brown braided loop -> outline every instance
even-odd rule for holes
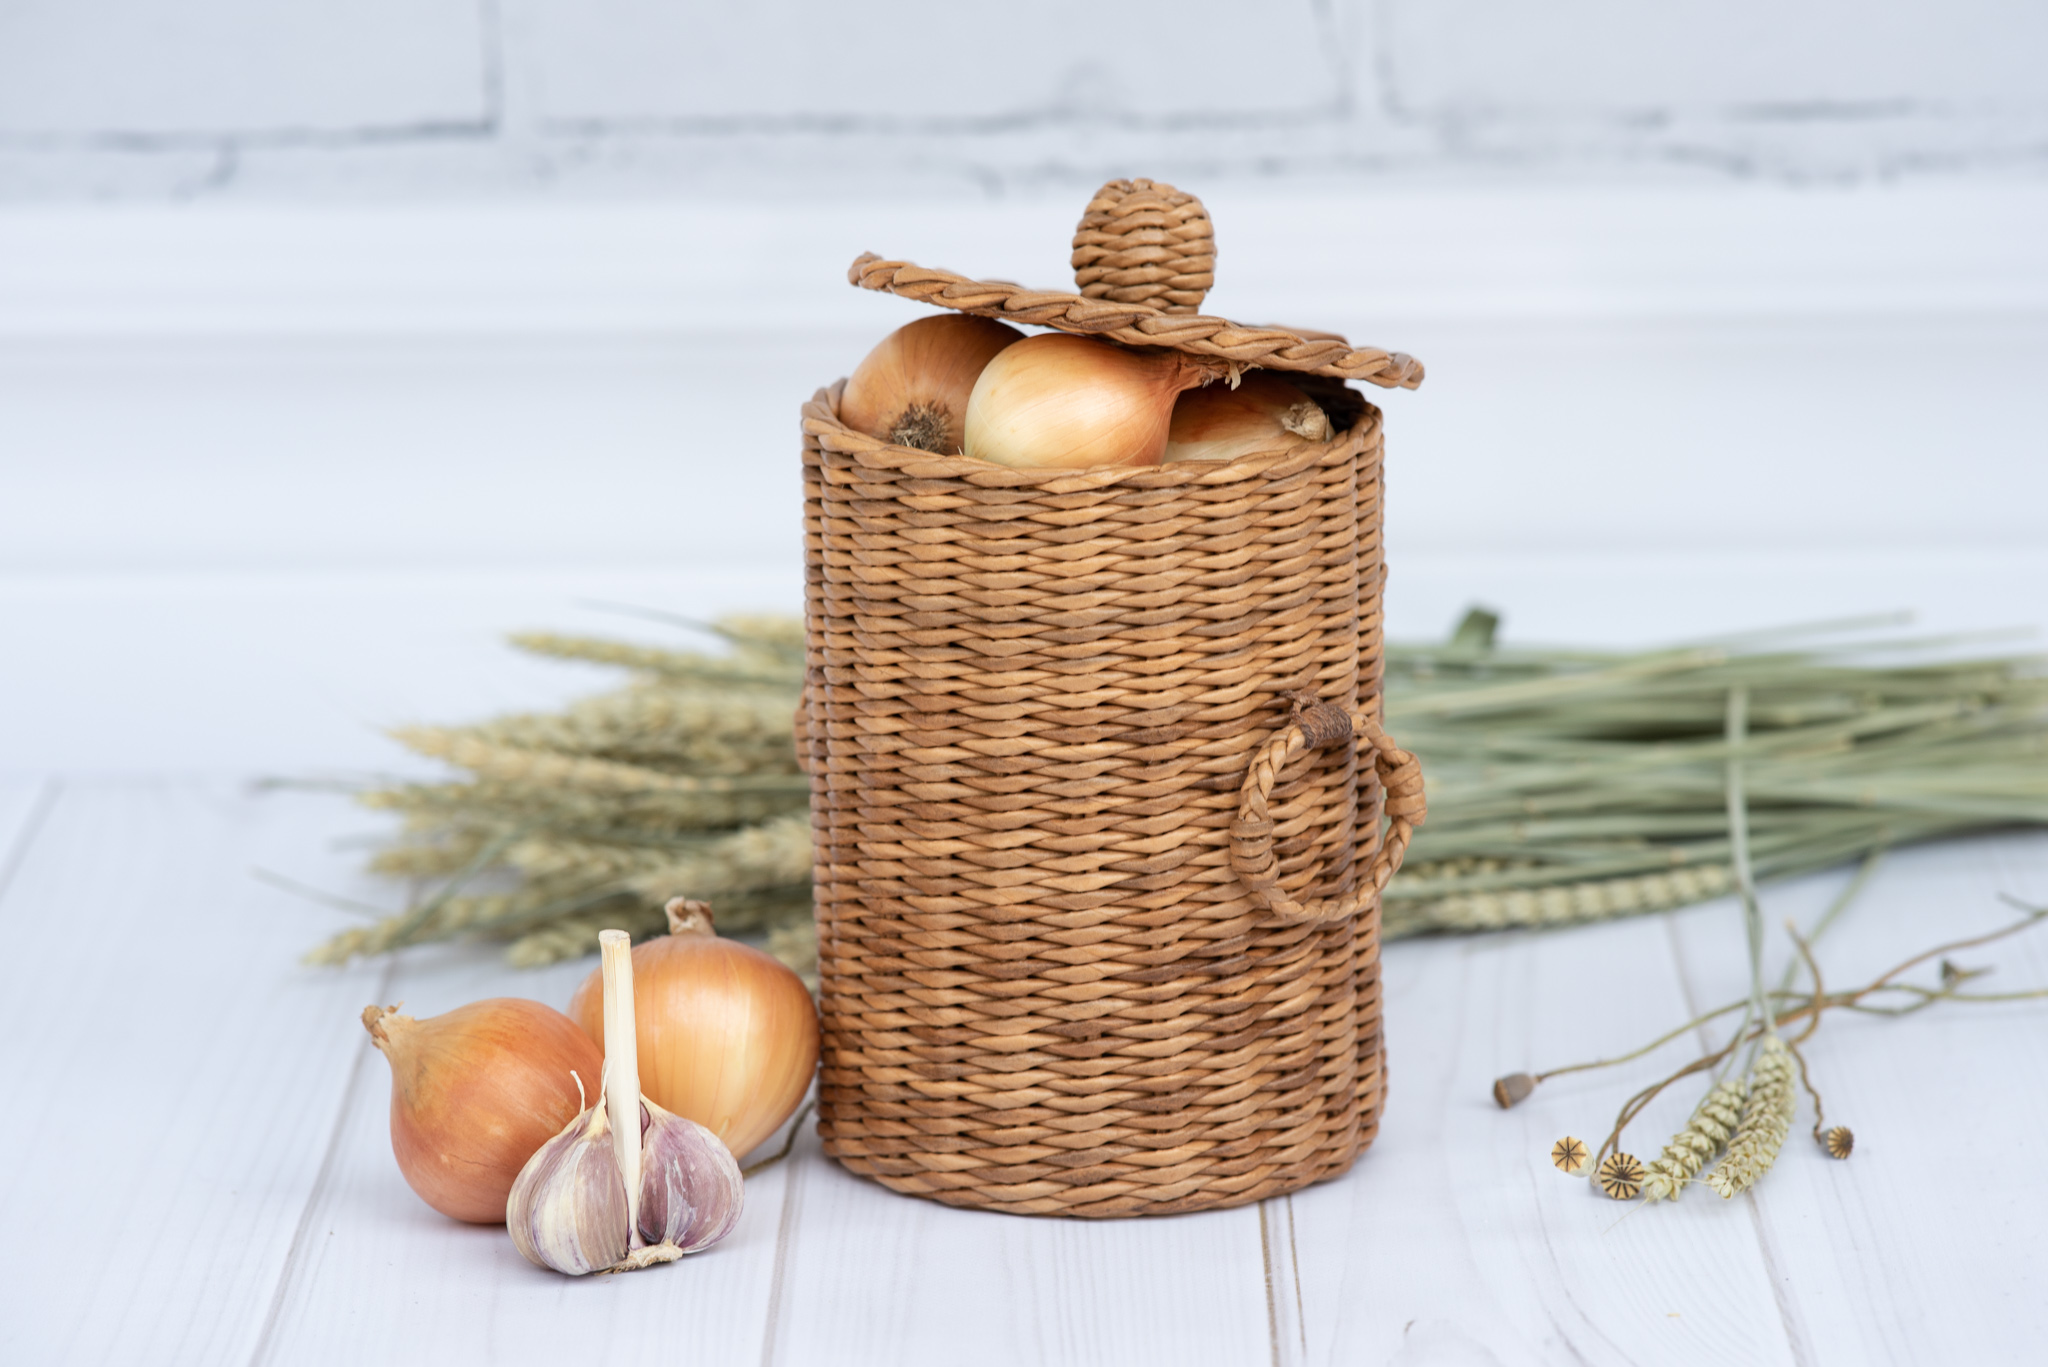
[[[1140,179],[1110,181],[1095,193],[1076,229],[1071,260],[1083,298],[1145,304],[1170,314],[1197,314],[1206,292],[1214,282],[1215,250],[1212,222],[1200,200],[1163,183]]]
[[[1352,346],[1340,337],[1281,328],[1241,325],[1222,318],[1195,313],[1166,312],[1146,304],[1090,298],[1058,291],[1033,290],[1010,282],[976,280],[958,274],[864,253],[849,267],[849,281],[861,287],[1015,323],[1048,327],[1076,334],[1104,337],[1127,345],[1170,348],[1248,366],[1364,381],[1385,388],[1418,388],[1424,377],[1423,365],[1408,354]]]
[[[1422,773],[1416,756],[1397,747],[1363,710],[1297,698],[1295,720],[1267,744],[1250,765],[1243,783],[1240,810],[1231,828],[1231,863],[1250,895],[1288,924],[1347,920],[1374,903],[1399,867],[1414,830],[1427,815]],[[1288,762],[1307,750],[1352,743],[1354,738],[1373,752],[1373,761],[1386,791],[1385,812],[1392,822],[1365,882],[1346,895],[1301,904],[1282,890],[1274,847],[1275,825],[1269,803],[1277,777]]]

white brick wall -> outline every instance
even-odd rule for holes
[[[7,0],[0,4],[0,199],[236,197],[396,199],[577,194],[671,197],[861,190],[891,195],[1090,182],[1109,174],[1334,178],[1465,170],[1855,180],[1931,171],[2044,173],[2048,157],[2048,6],[2027,0],[1475,0],[1038,0],[997,6],[954,0],[727,0]]]

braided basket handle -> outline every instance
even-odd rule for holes
[[[1401,863],[1415,826],[1421,825],[1427,812],[1420,766],[1414,755],[1397,747],[1363,711],[1320,701],[1304,706],[1298,698],[1296,715],[1284,731],[1274,736],[1253,759],[1242,786],[1240,809],[1231,829],[1231,864],[1250,895],[1271,913],[1290,923],[1336,921],[1354,916],[1382,892]],[[1386,791],[1385,810],[1392,822],[1365,882],[1348,896],[1301,904],[1281,890],[1273,844],[1275,826],[1268,806],[1275,781],[1284,766],[1305,750],[1355,741],[1372,750],[1373,762]]]

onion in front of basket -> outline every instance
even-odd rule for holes
[[[603,1057],[589,1036],[565,1015],[537,1001],[495,997],[419,1021],[400,1013],[398,1007],[366,1006],[361,1017],[377,1048],[386,1056],[392,1073],[391,1141],[401,1172],[417,1195],[442,1214],[471,1223],[502,1223],[512,1182],[535,1149],[581,1109],[577,1075],[595,1080]]]
[[[762,951],[715,933],[709,904],[679,897],[666,905],[670,934],[650,938],[630,951],[636,986],[637,1053],[647,1095],[660,1105],[709,1127],[735,1154],[746,1154],[776,1131],[795,1111],[809,1087],[820,1051],[817,1013],[808,990],[792,970]],[[569,1013],[595,1040],[610,1041],[601,969],[590,974],[571,999]]]

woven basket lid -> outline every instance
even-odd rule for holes
[[[856,285],[974,314],[1109,339],[1126,345],[1170,348],[1239,365],[1363,381],[1387,388],[1417,388],[1425,372],[1420,362],[1403,353],[1355,347],[1336,334],[1275,326],[1244,325],[1198,311],[1214,276],[1215,250],[1212,222],[1199,199],[1160,182],[1138,179],[1107,182],[1092,198],[1074,235],[1072,260],[1080,293],[1028,289],[1010,282],[979,280],[865,252],[851,266],[848,279]]]

